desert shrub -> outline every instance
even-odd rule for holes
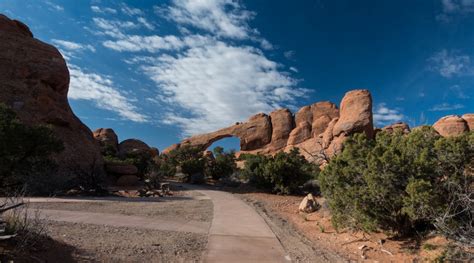
[[[453,189],[457,187],[465,188],[472,183],[472,177],[466,175],[466,169],[473,157],[473,146],[468,144],[473,133],[454,138],[441,138],[431,127],[425,127],[412,131],[408,136],[401,133],[390,134],[383,132],[378,133],[375,140],[368,140],[364,134],[356,134],[345,142],[343,152],[331,160],[329,164],[321,174],[320,179],[323,195],[327,198],[332,214],[333,224],[337,227],[347,227],[367,231],[381,230],[398,234],[411,234],[431,228],[436,217],[445,212],[454,199]],[[450,219],[458,223],[466,222],[465,217],[472,217],[472,210],[468,211],[464,208],[459,208],[458,214]]]
[[[163,166],[163,170],[166,172],[175,172],[177,166],[181,167],[182,172],[187,175],[186,181],[190,180],[192,175],[199,174],[204,175],[204,172],[206,163],[206,159],[203,155],[203,152],[199,148],[190,146],[183,146],[170,152],[162,155],[161,159],[162,161],[160,165]]]
[[[64,148],[62,142],[56,138],[51,129],[45,126],[28,126],[20,122],[15,113],[4,105],[0,104],[0,188],[11,186],[21,186],[26,183],[30,182],[39,181],[41,178],[46,179],[48,174],[52,174],[55,168],[55,163],[48,157],[52,154],[61,152]]]
[[[235,151],[232,150],[226,153],[222,147],[215,147],[213,151],[214,155],[214,160],[209,160],[206,169],[206,175],[210,176],[215,180],[222,178],[228,177],[234,173],[237,168],[236,163]]]
[[[242,172],[243,176],[249,179],[249,182],[259,188],[269,190],[275,193],[282,194],[291,194],[300,193],[302,185],[309,180],[317,177],[319,170],[317,166],[309,162],[300,154],[298,149],[294,148],[288,153],[280,152],[273,156],[256,155],[252,156],[247,155],[243,157],[245,161],[245,165]]]

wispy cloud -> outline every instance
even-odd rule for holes
[[[207,44],[211,44],[214,40],[208,37],[197,35],[187,36],[182,38],[172,35],[164,36],[154,35],[150,36],[132,35],[125,35],[121,39],[113,40],[108,40],[103,43],[104,46],[117,51],[122,51],[135,52],[144,51],[152,53],[158,52],[162,50],[177,50],[182,49],[186,47],[190,47],[203,46]]]
[[[450,111],[464,108],[464,105],[460,104],[455,104],[443,103],[434,106],[428,111]]]
[[[140,23],[145,27],[150,30],[156,29],[155,28],[155,26],[151,23],[144,17],[140,17],[136,20]]]
[[[291,103],[295,97],[302,96],[305,91],[294,87],[296,82],[287,75],[279,71],[278,64],[267,59],[259,50],[249,47],[238,47],[230,46],[222,42],[216,42],[215,44],[192,48],[182,54],[175,56],[164,55],[158,58],[154,62],[142,67],[148,75],[160,88],[162,94],[157,97],[170,104],[179,106],[185,113],[179,114],[175,111],[167,114],[166,123],[180,126],[183,130],[185,135],[207,132],[230,125],[237,120],[241,121],[258,112],[267,112],[279,107],[281,103]]]
[[[70,87],[68,97],[73,100],[86,100],[94,102],[97,107],[117,113],[120,116],[124,119],[140,123],[149,121],[146,115],[139,113],[137,107],[132,104],[128,96],[114,87],[114,83],[109,77],[93,73],[83,71],[80,67],[71,64],[69,65],[70,77]]]
[[[441,0],[441,6],[442,10],[441,13],[436,16],[436,20],[443,22],[449,22],[455,17],[461,15],[467,15],[471,13],[474,13],[474,0]]]
[[[181,24],[192,26],[196,28],[208,31],[218,36],[239,39],[244,39],[248,38],[257,31],[251,29],[247,22],[254,17],[255,13],[247,10],[243,7],[240,1],[234,0],[210,0],[204,1],[182,0],[172,0],[172,4],[164,9],[160,7],[156,7],[157,11],[161,14],[165,13],[169,19]]]
[[[116,38],[121,38],[125,37],[124,30],[134,29],[139,27],[140,26],[131,21],[110,20],[110,19],[99,18],[95,17],[97,18],[93,18],[93,22],[101,31],[102,29],[101,34],[107,35]]]
[[[121,7],[121,11],[125,14],[130,16],[143,15],[144,13],[143,11],[137,8],[134,8],[129,6],[124,3],[122,3]]]
[[[433,56],[428,59],[429,65],[429,69],[439,73],[442,77],[450,78],[454,76],[465,75],[470,75],[474,74],[474,70],[471,66],[471,60],[470,56],[458,53],[460,52],[453,51],[449,51],[445,49],[433,55]]]
[[[377,105],[373,114],[374,122],[378,125],[385,125],[401,121],[406,117],[397,109],[392,109],[387,106],[386,103],[381,103]]]
[[[92,7],[91,5],[91,10],[96,13],[107,14],[116,14],[117,12],[117,10],[109,7],[101,7],[93,5]]]
[[[48,7],[49,5],[50,10],[60,11],[60,12],[64,11],[64,7],[61,7],[63,6],[57,4],[50,1],[46,1],[44,2]]]
[[[60,48],[72,51],[79,51],[88,50],[93,52],[97,51],[96,50],[92,45],[88,44],[87,45],[74,42],[70,41],[56,39],[52,39],[52,43],[60,47]]]

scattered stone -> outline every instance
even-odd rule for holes
[[[310,192],[304,199],[303,199],[299,206],[299,211],[307,213],[312,213],[318,210],[320,207],[316,200]]]

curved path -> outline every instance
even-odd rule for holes
[[[212,200],[214,208],[213,220],[209,228],[209,223],[193,221],[163,220],[134,216],[78,211],[51,210],[41,209],[41,215],[50,220],[114,226],[122,226],[199,233],[209,233],[208,244],[204,256],[204,262],[210,263],[219,262],[231,263],[236,262],[291,262],[290,258],[285,252],[280,242],[262,217],[252,208],[240,199],[229,193],[191,185],[181,185],[186,188],[198,191]],[[34,202],[102,202],[124,200],[113,198],[32,198],[27,201]]]
[[[204,261],[209,263],[218,262],[290,262],[291,260],[286,254],[278,239],[264,220],[256,211],[241,200],[229,193],[225,192],[190,186],[185,186],[191,189],[196,190],[210,197],[214,205],[214,214],[209,233],[208,245],[204,257]]]

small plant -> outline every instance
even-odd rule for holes
[[[426,243],[421,247],[425,250],[430,251],[437,249],[438,246],[432,244]]]

